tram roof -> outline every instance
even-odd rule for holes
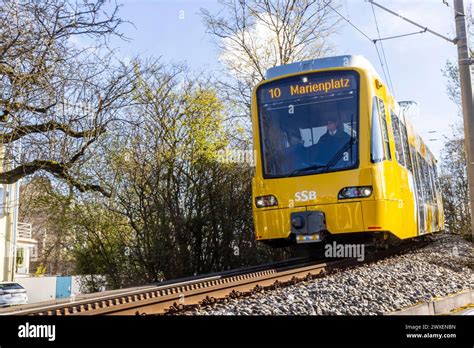
[[[342,67],[356,67],[368,70],[380,79],[381,79],[379,75],[371,63],[362,55],[343,55],[339,56],[329,57],[309,60],[272,67],[266,71],[266,79],[269,80],[281,76],[306,71]]]

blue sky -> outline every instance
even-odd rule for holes
[[[113,45],[119,48],[119,54],[124,57],[143,56],[161,56],[163,62],[186,62],[192,70],[214,72],[222,68],[218,61],[218,51],[211,36],[207,34],[198,13],[201,7],[214,12],[221,8],[216,0],[121,0],[122,8],[120,12],[121,17],[132,22],[134,26],[126,24],[121,29],[130,38],[130,42],[114,40]],[[451,134],[450,125],[461,121],[457,108],[446,96],[446,81],[441,71],[447,60],[457,61],[457,50],[455,45],[430,34],[426,33],[383,42],[386,56],[397,100],[413,100],[419,103],[419,114],[411,116],[418,131],[438,158],[444,142],[443,135]],[[451,38],[455,37],[454,15],[452,8],[445,6],[442,0],[378,0],[379,3],[431,29]],[[383,74],[374,45],[344,21],[339,32],[331,38],[335,46],[337,54],[362,54],[372,62],[383,78]],[[342,0],[340,12],[370,37],[377,38],[377,32],[371,6],[368,2],[361,0]],[[385,37],[418,31],[421,30],[375,7],[381,35]],[[452,0],[447,2],[452,6]]]

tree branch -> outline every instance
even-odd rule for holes
[[[34,160],[34,161],[20,165],[8,171],[0,173],[0,184],[13,184],[25,176],[30,175],[40,170],[43,170],[52,174],[73,186],[81,192],[92,191],[99,192],[109,198],[111,194],[99,185],[81,183],[70,175],[68,171],[69,166],[71,163],[66,164],[57,162],[53,160]]]
[[[8,133],[4,134],[0,134],[0,143],[10,143],[19,139],[28,134],[39,133],[43,133],[57,130],[61,131],[67,135],[76,138],[83,138],[92,136],[96,137],[104,133],[105,133],[106,129],[104,125],[84,131],[74,131],[70,126],[66,124],[62,124],[54,121],[50,121],[44,124],[21,126],[17,127],[12,131]]]

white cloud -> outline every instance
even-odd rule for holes
[[[225,38],[222,43],[223,50],[218,60],[224,64],[238,75],[248,76],[255,72],[255,64],[251,60],[248,53],[237,42],[244,41],[251,51],[251,53],[254,57],[258,57],[261,66],[270,67],[276,64],[277,59],[276,55],[278,51],[278,39],[282,40],[282,35],[278,36],[264,21],[257,20],[254,25],[245,30],[234,37]],[[268,15],[263,16],[269,23],[272,18]],[[278,18],[273,18],[273,20],[278,21]]]

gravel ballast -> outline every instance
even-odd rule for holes
[[[474,288],[474,258],[472,244],[458,236],[445,234],[437,237],[436,241],[424,248],[370,264],[364,265],[316,279],[277,289],[254,294],[250,296],[237,299],[231,299],[227,302],[188,311],[184,314],[207,315],[379,315],[439,297]]]

